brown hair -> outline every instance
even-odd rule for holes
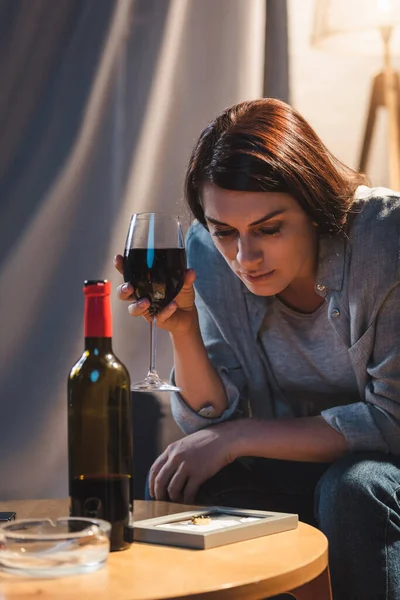
[[[296,111],[284,102],[274,99],[265,98],[240,103],[226,109],[205,128],[193,150],[185,177],[185,199],[194,217],[206,226],[201,200],[202,187],[204,183],[209,182],[225,189],[241,191],[272,191],[288,193],[296,199],[304,210],[319,226],[321,232],[339,232],[343,229],[355,189],[358,185],[367,183],[365,176],[350,169],[332,155],[305,119]]]

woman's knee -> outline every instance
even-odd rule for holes
[[[346,515],[354,517],[358,514],[365,514],[369,507],[378,504],[387,505],[395,500],[397,505],[397,497],[396,492],[400,485],[400,461],[396,459],[390,460],[388,456],[382,454],[365,452],[367,453],[354,453],[334,463],[324,474],[317,485],[315,497],[315,511],[317,520],[321,524],[325,521],[341,519]]]

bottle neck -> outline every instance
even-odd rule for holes
[[[85,350],[87,350],[94,354],[101,354],[112,353],[112,337],[85,337]]]
[[[85,340],[93,339],[108,338],[111,345],[112,331],[111,309],[110,300],[110,296],[108,295],[87,295],[85,298],[84,325],[84,334]]]

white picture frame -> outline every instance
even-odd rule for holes
[[[298,527],[298,514],[284,513],[216,506],[204,508],[134,522],[134,541],[196,549],[206,549],[294,529]]]

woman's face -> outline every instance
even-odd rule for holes
[[[310,281],[314,281],[317,255],[317,232],[310,218],[293,197],[285,193],[233,191],[220,188],[212,184],[205,184],[203,188],[202,203],[208,227],[215,245],[233,271],[243,282],[250,291],[257,295],[268,296],[279,294],[288,288],[301,291],[304,286],[309,286]]]

